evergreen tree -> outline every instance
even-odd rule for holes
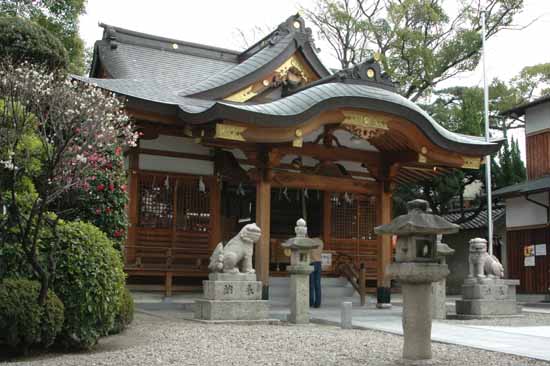
[[[84,43],[78,33],[79,28],[78,17],[85,12],[86,0],[0,0],[0,16],[15,16],[27,19],[32,21],[44,28],[60,40],[67,52],[69,60],[68,71],[75,74],[83,74],[85,70],[84,59]]]

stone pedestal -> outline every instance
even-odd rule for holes
[[[440,280],[448,275],[449,271],[447,265],[432,263],[425,263],[406,262],[402,263],[392,263],[390,266],[390,273],[392,277],[400,281],[402,286],[403,306],[403,312],[402,319],[404,338],[403,359],[412,361],[432,359],[431,342],[432,312],[432,283]]]
[[[307,265],[292,265],[287,267],[287,269],[291,275],[290,278],[290,309],[289,322],[296,324],[305,324],[309,323],[309,275],[313,270],[313,266]]]
[[[462,288],[463,300],[456,300],[456,312],[458,317],[469,318],[480,318],[496,316],[511,316],[519,314],[519,310],[516,298],[516,288],[519,284],[519,280],[488,278],[483,279],[467,278]]]
[[[227,321],[232,320],[263,320],[268,319],[269,313],[268,301],[261,300],[262,290],[262,283],[256,280],[256,274],[250,274],[210,273],[209,280],[203,281],[204,299],[197,299],[195,302],[195,319]]]

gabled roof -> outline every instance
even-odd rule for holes
[[[546,102],[550,102],[550,95],[546,95],[534,100],[529,102],[523,103],[517,106],[502,112],[501,111],[501,115],[513,115],[517,117],[524,115],[527,109],[534,107],[540,104],[542,104]]]
[[[221,72],[231,67],[237,63],[238,52],[234,51],[150,35],[104,24],[100,24],[104,29],[103,38],[94,44],[94,55],[90,73],[90,77],[104,77],[99,73],[103,69],[109,78],[120,79],[153,80],[172,90],[179,90],[188,86],[202,81],[213,74]]]
[[[311,30],[305,27],[303,19],[298,15],[293,15],[262,40],[246,50],[242,52],[150,35],[100,23],[104,29],[103,38],[95,43],[93,60],[90,77],[103,77],[100,73],[102,67],[109,78],[122,79],[150,80],[163,85],[170,90],[178,90],[181,96],[191,96],[207,99],[220,99],[252,83],[281,64],[295,52],[299,52],[318,76],[323,77],[330,74],[315,54]]]
[[[239,55],[240,63],[203,81],[203,82],[181,91],[180,96],[191,96],[206,99],[220,99],[245,87],[267,74],[280,65],[296,52],[300,53],[309,65],[320,78],[330,75],[315,53],[310,29],[305,27],[304,20],[297,14],[290,17],[275,30]]]
[[[501,188],[493,192],[493,197],[512,197],[527,194],[533,194],[543,192],[550,191],[550,176],[545,176],[537,179],[531,180],[525,182]]]

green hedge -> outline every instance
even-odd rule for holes
[[[134,313],[134,301],[132,296],[129,290],[125,288],[122,295],[119,308],[119,311],[115,319],[114,325],[110,332],[112,334],[116,334],[121,332],[133,321]]]
[[[8,16],[0,17],[0,59],[11,58],[16,63],[20,63],[27,61],[31,63],[43,65],[49,69],[66,69],[68,64],[68,56],[66,51],[60,40],[43,27],[31,21],[17,17]]]
[[[13,350],[25,353],[31,346],[47,347],[52,344],[61,330],[64,319],[64,308],[62,303],[53,292],[49,290],[44,306],[38,305],[37,301],[40,289],[39,282],[22,279],[5,279],[0,285],[0,343],[8,346]]]
[[[124,283],[125,277],[120,253],[114,249],[112,241],[107,238],[105,234],[92,224],[76,221],[61,224],[58,229],[60,241],[58,251],[56,276],[54,283],[55,291],[63,302],[65,306],[65,322],[59,338],[60,344],[68,348],[88,349],[95,345],[100,336],[106,335],[113,329],[116,316],[119,312],[124,289]]]

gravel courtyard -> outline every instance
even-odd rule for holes
[[[81,365],[205,365],[239,365],[398,365],[402,346],[402,337],[386,333],[366,330],[343,330],[334,326],[312,324],[307,326],[271,325],[239,326],[231,325],[207,325],[185,320],[177,314],[163,314],[159,316],[147,313],[137,313],[133,324],[125,333],[103,339],[94,352],[61,355],[51,354],[3,364],[52,366]],[[550,365],[546,362],[458,346],[434,343],[435,365],[484,365]]]

